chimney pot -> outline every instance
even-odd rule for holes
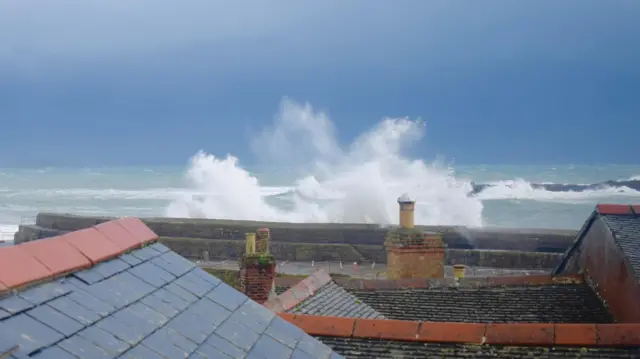
[[[459,279],[464,278],[465,274],[466,266],[461,264],[457,264],[453,266],[454,277],[455,279]]]

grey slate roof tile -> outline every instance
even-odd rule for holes
[[[590,287],[585,284],[559,284],[557,285],[543,285],[467,288],[444,288],[376,291],[351,291],[354,295],[384,315],[388,319],[429,321],[502,323],[506,322],[585,323],[611,323],[613,318]]]
[[[22,346],[12,357],[23,358],[29,354],[36,359],[63,359],[136,358],[143,359],[166,358],[239,358],[251,357],[277,359],[316,353],[310,358],[327,358],[326,347],[261,305],[250,300],[244,295],[160,244],[155,244],[131,252],[92,268],[71,274],[64,278],[49,282],[0,300],[0,345]]]
[[[130,350],[123,354],[120,358],[125,359],[166,359],[156,352],[151,350],[143,345],[137,345]]]
[[[574,347],[561,346],[555,347],[525,346],[473,345],[438,343],[432,343],[348,338],[332,337],[318,337],[324,342],[346,358],[355,359],[383,359],[406,358],[416,359],[437,358],[467,359],[472,358],[502,358],[506,359],[523,358],[565,359],[570,358],[599,359],[609,359],[636,358],[640,357],[640,348]]]
[[[246,297],[244,295],[228,285],[223,283],[218,285],[215,289],[207,294],[206,297],[232,311],[237,309],[240,305],[246,301]]]
[[[106,351],[87,340],[82,337],[76,335],[69,338],[65,339],[58,344],[59,347],[71,353],[77,357],[81,359],[90,359],[113,358],[113,356],[109,355]]]
[[[195,266],[195,264],[174,252],[167,252],[151,260],[151,262],[171,273],[176,276],[181,276],[187,272]]]
[[[137,258],[144,262],[156,257],[157,257],[162,254],[161,253],[150,246],[147,246],[142,248],[135,251],[131,252],[132,255]]]
[[[257,341],[261,335],[252,330],[252,329],[234,321],[228,320],[215,330],[215,333],[222,338],[227,340],[241,349],[247,353]]]
[[[98,346],[107,352],[110,356],[116,357],[132,347],[128,344],[96,326],[92,326],[83,330],[77,334],[79,336]]]
[[[246,352],[241,349],[227,340],[222,338],[214,333],[206,340],[205,344],[215,348],[227,355],[233,358],[241,358],[246,355]]]
[[[73,301],[67,297],[61,297],[47,303],[52,307],[71,318],[76,320],[84,325],[91,325],[97,321],[102,317],[96,313]]]
[[[290,313],[329,316],[363,318],[384,318],[383,314],[371,307],[367,302],[363,301],[346,290],[334,282],[329,282],[321,288],[311,297],[289,310]]]
[[[11,296],[0,300],[0,309],[12,314],[16,314],[32,308],[34,305],[26,300],[19,296]]]
[[[96,272],[105,278],[108,278],[114,275],[124,271],[131,267],[131,265],[119,258],[114,259],[99,263],[90,270]]]
[[[43,323],[66,336],[70,336],[85,328],[85,325],[65,315],[48,305],[41,305],[26,312],[27,315]]]
[[[30,288],[18,294],[18,296],[22,298],[35,305],[39,305],[51,300],[69,293],[71,289],[61,281],[52,281],[54,282],[45,283],[41,285],[36,287]]]
[[[52,346],[47,348],[31,357],[38,359],[77,359],[78,357],[63,349],[58,346]]]
[[[174,331],[164,327],[159,329],[144,340],[142,344],[155,351],[162,356],[168,358],[185,358],[197,349],[197,344],[191,341],[185,337]]]
[[[144,261],[139,258],[131,254],[127,253],[128,254],[124,254],[119,257],[122,260],[126,262],[132,266],[135,266],[142,263]]]
[[[640,280],[640,216],[620,215],[601,215],[604,222],[611,230],[617,243],[626,257],[637,279]]]
[[[235,358],[226,354],[217,348],[211,346],[205,343],[199,347],[194,353],[189,356],[189,359],[206,359],[210,358],[227,359],[233,359]],[[237,358],[239,357],[234,357]]]
[[[268,353],[270,355],[280,358],[286,358],[290,357],[293,351],[291,348],[274,339],[267,335],[262,335],[255,344],[251,350],[250,354],[252,353],[256,353],[263,356]]]
[[[147,283],[155,287],[161,287],[170,282],[176,279],[176,277],[168,272],[150,262],[146,262],[132,268],[129,272]]]
[[[76,272],[71,275],[71,277],[74,277],[89,285],[96,283],[104,279],[105,277],[101,274],[98,272],[91,269],[87,269],[89,270],[84,270]]]
[[[64,339],[64,335],[58,332],[39,321],[25,314],[18,314],[0,322],[0,336],[4,339],[3,342],[15,343],[20,346],[20,351],[26,354],[36,351],[39,349],[52,345],[60,340]]]

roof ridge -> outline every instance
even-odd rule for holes
[[[317,336],[360,338],[401,341],[464,344],[481,344],[524,346],[556,346],[560,345],[589,347],[598,346],[615,347],[640,346],[640,323],[591,324],[535,323],[473,323],[451,322],[424,322],[399,320],[354,318],[319,316],[299,314],[278,313],[279,316],[300,328],[310,335]]]
[[[321,269],[320,269],[315,272],[276,297],[269,300],[262,305],[273,311],[278,312],[284,312],[289,310],[312,296],[321,288],[334,280],[328,273]]]
[[[634,205],[622,204],[596,204],[596,210],[599,214],[604,215],[635,215],[635,211]],[[635,206],[636,207],[640,207],[640,206]]]
[[[124,217],[96,225],[91,227],[49,238],[26,242],[11,246],[0,247],[0,293],[69,274],[78,270],[89,268],[97,264],[119,256],[125,253],[142,247],[158,240],[158,236],[137,217]]]
[[[457,279],[453,278],[421,278],[399,279],[369,279],[347,278],[336,278],[335,282],[346,289],[363,291],[420,289],[441,288],[449,287],[454,288],[474,288],[489,287],[512,286],[526,286],[560,284],[580,284],[584,282],[584,278],[581,274],[573,275],[564,275],[556,276],[549,274],[536,274],[534,275],[491,276],[485,277],[469,277]]]

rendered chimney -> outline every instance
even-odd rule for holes
[[[392,279],[415,278],[444,278],[444,262],[445,256],[444,245],[440,233],[425,232],[414,226],[414,216],[415,202],[406,194],[398,198],[400,209],[400,226],[389,231],[385,240],[385,244],[387,252],[387,278]]]
[[[267,301],[271,294],[275,278],[275,269],[276,265],[274,256],[269,253],[270,232],[268,228],[260,228],[257,232],[257,240],[256,233],[247,233],[246,238],[246,251],[240,261],[240,277],[241,291],[253,300],[261,304]]]

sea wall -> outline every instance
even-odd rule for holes
[[[299,224],[272,222],[233,221],[201,219],[147,218],[142,220],[161,237],[161,241],[183,256],[194,259],[202,258],[202,252],[207,251],[210,259],[229,259],[238,258],[244,249],[244,234],[265,226],[270,228],[273,239],[271,249],[277,260],[300,261],[386,262],[386,252],[382,242],[387,230],[376,225],[356,224]],[[574,231],[481,229],[469,229],[461,227],[424,227],[425,230],[437,230],[443,232],[445,242],[448,246],[446,253],[446,263],[488,267],[507,268],[545,269],[554,268],[561,259],[561,255],[572,240]],[[90,217],[61,214],[40,213],[35,225],[21,225],[15,237],[16,243],[49,237],[92,226],[110,219],[106,217]]]
[[[367,245],[382,245],[388,229],[372,224],[333,224],[327,223],[311,224],[204,219],[142,218],[144,222],[160,236],[167,237],[243,240],[246,232],[251,232],[260,227],[269,227],[274,240],[280,242]],[[562,253],[569,247],[578,231],[573,230],[473,228],[448,226],[416,226],[428,231],[435,231],[443,233],[443,240],[449,249],[486,249]],[[112,219],[107,217],[90,217],[65,214],[39,213],[35,225],[45,231],[49,229],[64,231],[71,231],[91,226]]]

